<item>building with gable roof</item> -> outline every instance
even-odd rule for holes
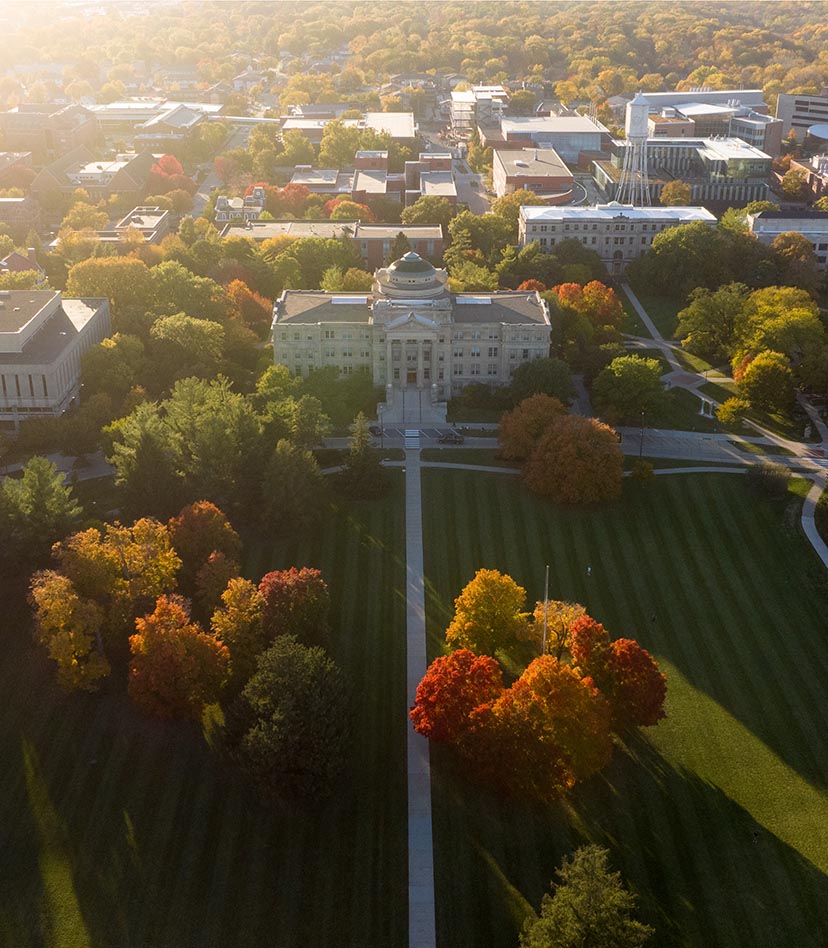
[[[374,383],[393,394],[394,390],[428,390],[433,402],[440,402],[472,383],[484,383],[493,387],[507,385],[519,365],[549,355],[550,321],[547,305],[537,292],[509,291],[486,293],[454,293],[449,290],[447,271],[435,267],[412,251],[387,266],[376,271],[371,293],[330,293],[322,291],[285,290],[275,303],[272,331],[275,364],[284,364],[295,374],[305,376],[315,369],[335,365],[344,377],[359,371],[369,371]]]

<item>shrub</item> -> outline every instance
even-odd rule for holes
[[[746,481],[749,487],[758,493],[762,493],[772,496],[784,496],[787,491],[791,473],[789,468],[781,464],[762,461],[749,466],[746,476]]]

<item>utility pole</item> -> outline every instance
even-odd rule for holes
[[[545,573],[544,611],[543,633],[542,642],[542,649],[541,654],[546,655],[548,620],[549,590],[549,566],[547,563]]]

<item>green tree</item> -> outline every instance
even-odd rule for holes
[[[521,206],[546,206],[546,200],[529,189],[520,189],[495,200],[492,205],[492,212],[507,222],[516,241],[518,231],[519,211]]]
[[[181,312],[158,318],[150,328],[150,335],[154,342],[152,349],[152,373],[159,391],[166,389],[177,379],[192,376],[209,379],[217,374],[224,349],[225,328],[212,320],[195,318]]]
[[[781,352],[766,351],[758,354],[749,364],[739,379],[739,391],[750,403],[753,407],[762,411],[787,412],[792,407],[794,399],[793,376],[789,361]]]
[[[666,394],[660,377],[662,373],[661,364],[657,359],[645,358],[635,355],[626,355],[614,359],[595,379],[593,385],[593,399],[598,413],[612,423],[636,421],[642,412],[652,415],[656,414],[665,402]]]
[[[86,351],[81,361],[81,376],[85,393],[89,395],[102,392],[107,394],[115,401],[123,400],[136,383],[144,363],[145,348],[140,338],[133,335],[117,333]]]
[[[782,191],[786,198],[796,201],[804,200],[807,193],[807,185],[805,173],[802,170],[790,168],[782,177],[781,184]]]
[[[570,404],[575,391],[569,366],[563,361],[556,358],[541,358],[520,364],[513,375],[510,387],[510,397],[516,404],[533,395],[542,394],[551,396],[566,404]]]
[[[390,249],[386,261],[386,266],[401,258],[411,250],[410,242],[407,236],[400,230],[391,243]]]
[[[322,502],[325,495],[325,485],[317,463],[310,451],[283,439],[278,442],[264,472],[259,525],[264,529],[283,535],[296,531],[306,530],[317,522],[322,513]]]
[[[34,456],[24,465],[21,478],[4,478],[0,490],[0,520],[4,526],[3,532],[7,542],[2,554],[11,558],[35,559],[46,554],[52,543],[68,533],[80,518],[81,510],[74,497],[71,487],[64,486],[64,478],[53,463],[43,457]]]
[[[792,287],[768,287],[752,292],[743,305],[735,324],[736,351],[751,351],[774,350],[786,354],[793,364],[799,364],[808,353],[821,347],[825,340],[825,333],[819,317],[817,304],[805,290]]]
[[[279,636],[272,646],[259,655],[257,670],[243,690],[239,709],[230,728],[230,742],[237,756],[264,798],[315,802],[332,794],[347,760],[352,729],[352,715],[349,691],[341,671],[321,648],[304,646],[291,636]]]
[[[498,275],[484,266],[479,265],[470,260],[466,260],[451,268],[449,285],[454,292],[495,292],[498,287]]]
[[[152,297],[151,289],[153,281],[149,268],[138,258],[105,257],[88,259],[76,264],[69,272],[66,287],[66,297],[91,298],[104,297],[110,300],[115,328],[118,329],[118,321],[128,308],[134,307],[149,308]]]
[[[446,198],[430,195],[423,195],[412,205],[403,209],[400,216],[403,224],[427,224],[440,225],[445,233],[454,214],[454,208]]]
[[[381,464],[368,428],[368,421],[363,413],[359,411],[351,427],[352,434],[348,451],[345,457],[342,470],[339,476],[342,487],[349,495],[357,497],[376,497],[384,491],[387,485],[387,475]]]
[[[638,948],[646,943],[653,930],[632,917],[636,899],[623,884],[620,873],[610,871],[608,863],[609,855],[607,850],[593,844],[579,848],[570,858],[565,858],[557,874],[561,881],[552,883],[552,892],[543,896],[540,914],[526,921],[520,940],[521,948]]]
[[[717,363],[730,358],[735,344],[736,325],[748,295],[748,288],[742,283],[729,283],[713,291],[702,287],[691,292],[688,306],[679,312],[676,335],[687,350]]]
[[[819,273],[817,257],[810,240],[803,234],[796,232],[788,232],[777,235],[771,243],[771,249],[775,253],[780,265],[780,282],[803,289],[815,296],[819,280]]]

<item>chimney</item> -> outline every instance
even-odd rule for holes
[[[27,250],[27,256],[29,260],[33,263],[37,263],[36,253],[34,248],[30,247]]]

